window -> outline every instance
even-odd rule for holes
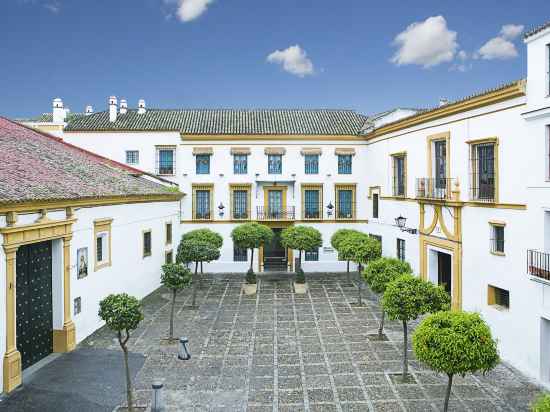
[[[165,244],[167,245],[172,244],[172,223],[166,223],[165,228],[166,235],[165,240]]]
[[[305,251],[305,261],[318,261],[319,259],[319,253],[318,248],[317,250],[311,251]]]
[[[499,255],[504,255],[504,230],[505,224],[498,222],[490,222],[491,228],[491,253]]]
[[[95,253],[94,272],[100,269],[111,265],[111,227],[112,219],[106,218],[108,219],[98,219],[94,221],[94,243]]]
[[[139,164],[139,151],[135,150],[128,150],[130,151],[126,151],[126,163],[130,165],[135,165]]]
[[[471,145],[471,159],[470,163],[471,173],[471,196],[472,200],[476,200],[482,202],[494,202],[496,198],[496,143],[493,138],[488,140],[492,140]]]
[[[251,189],[250,185],[231,185],[230,189],[231,197],[231,219],[250,219],[250,199]]]
[[[196,174],[209,174],[210,172],[210,155],[206,154],[199,154],[195,156],[196,158]]]
[[[247,174],[247,162],[248,156],[245,154],[236,154],[233,156],[234,170],[234,174]]]
[[[550,125],[547,125],[546,128],[546,178],[549,182],[550,180]]]
[[[446,173],[447,165],[446,167],[447,157],[447,149],[446,144],[448,143],[444,140],[438,140],[434,142],[434,150],[435,154],[434,159],[434,169],[435,189],[442,190],[446,189],[447,178]]]
[[[351,174],[352,172],[352,155],[350,154],[339,154],[338,157],[338,174]]]
[[[546,47],[546,54],[547,52],[546,59],[546,65],[547,63],[546,72],[546,76],[547,86],[546,95],[549,96],[550,96],[550,45],[549,43]]]
[[[302,185],[302,213],[303,219],[322,219],[322,184],[311,184],[307,185]]]
[[[143,257],[146,257],[151,256],[152,252],[152,247],[151,230],[148,230],[143,232]]]
[[[247,249],[238,248],[238,247],[234,245],[233,252],[233,260],[236,262],[246,262],[247,260]]]
[[[336,219],[355,219],[355,186],[349,185],[336,185]]]
[[[282,174],[282,155],[278,154],[269,154],[268,157],[268,174]]]
[[[495,286],[489,285],[488,288],[488,305],[497,307],[496,308],[505,310],[509,309],[510,303],[510,295],[508,290],[502,289]]]
[[[174,263],[173,258],[173,251],[171,250],[165,252],[165,264],[167,264]]]
[[[373,193],[372,198],[372,217],[378,219],[379,217],[379,194],[377,193]]]
[[[157,148],[157,163],[156,168],[157,174],[162,175],[175,175],[175,148]]]
[[[195,220],[208,220],[212,219],[213,184],[206,184],[204,185],[193,185],[193,196],[192,205],[193,209],[192,214],[192,218]]]
[[[305,174],[318,174],[319,172],[319,155],[315,154],[306,154],[304,156],[305,170]]]
[[[396,254],[398,259],[402,261],[405,261],[405,240],[397,238],[396,243]]]
[[[392,188],[393,196],[397,196],[402,197],[406,196],[406,154],[392,154],[393,162],[393,183]]]

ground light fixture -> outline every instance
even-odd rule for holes
[[[400,215],[399,217],[395,218],[395,221],[397,226],[401,231],[410,233],[411,234],[416,234],[417,230],[412,228],[407,228],[406,226],[406,222],[407,218]]]
[[[331,203],[333,202],[328,202],[330,203],[326,206],[327,210],[327,215],[328,217],[332,216],[332,212],[334,208],[333,204]]]
[[[152,389],[153,391],[152,396],[152,400],[151,411],[154,412],[160,412],[164,410],[164,406],[162,396],[163,383],[159,382],[154,382],[152,385]]]
[[[224,211],[225,207],[221,201],[218,207],[219,213],[220,218],[223,218],[224,214]]]
[[[180,345],[178,349],[178,359],[183,360],[190,360],[191,356],[191,355],[187,347],[188,342],[188,338],[184,337],[180,337],[179,341]]]

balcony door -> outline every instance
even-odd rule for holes
[[[447,149],[445,140],[439,140],[434,142],[434,172],[435,188],[439,198],[443,197],[445,193],[446,189],[447,178],[446,174],[447,164]]]
[[[268,191],[268,210],[267,212],[269,217],[275,219],[279,219],[282,217],[283,207],[283,190],[281,189],[274,190],[273,188]]]

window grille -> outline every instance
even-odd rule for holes
[[[135,150],[129,150],[131,151],[126,151],[126,163],[130,165],[140,164],[139,163],[139,151]]]
[[[402,261],[405,261],[405,240],[401,239],[399,239],[398,237],[396,246],[397,248],[397,258]]]
[[[372,204],[373,208],[372,215],[373,218],[378,218],[379,216],[379,195],[376,193],[375,192],[372,196]]]
[[[157,174],[162,175],[174,175],[175,169],[175,149],[157,149],[157,159],[156,170]]]
[[[338,174],[351,174],[352,172],[352,155],[338,155]]]
[[[305,261],[318,261],[319,259],[319,251],[317,248],[316,250],[310,251],[306,251],[305,254]]]
[[[209,174],[210,172],[210,155],[203,154],[201,155],[196,155],[196,174]]]
[[[268,173],[271,174],[282,174],[282,155],[276,154],[270,154],[272,155],[268,155]]]
[[[211,218],[210,190],[195,190],[195,214],[194,219],[205,219],[207,220]]]
[[[392,186],[393,196],[405,196],[405,184],[406,180],[405,163],[405,156],[393,156],[393,184]]]
[[[319,155],[306,155],[304,156],[305,168],[305,174],[318,174],[319,172]]]
[[[471,171],[471,191],[470,195],[472,200],[483,202],[494,202],[495,198],[495,143],[483,143],[483,144],[472,145],[470,165]]]
[[[247,174],[247,162],[248,156],[246,155],[240,154],[236,154],[233,156],[234,166],[234,174]]]
[[[233,190],[232,195],[233,193],[232,211],[233,209],[233,219],[246,219],[249,217],[248,194],[248,190]]]
[[[354,216],[353,191],[349,189],[339,189],[337,192],[337,218],[344,219],[352,219]]]
[[[318,219],[321,217],[320,210],[321,209],[320,202],[320,191],[316,189],[315,190],[307,189],[304,192],[304,219]]]
[[[103,236],[101,235],[96,237],[96,258],[97,262],[101,262],[104,260],[103,253]]]
[[[233,260],[236,262],[246,262],[247,260],[247,249],[238,248],[237,246],[234,246],[233,253]]]
[[[491,252],[496,253],[504,253],[504,226],[496,225],[492,225],[491,230],[492,234],[491,239]]]
[[[144,257],[152,255],[151,254],[151,232],[149,231],[143,233],[143,255]]]

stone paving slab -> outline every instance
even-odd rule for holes
[[[168,329],[170,294],[161,288],[143,301],[146,317],[130,341],[130,350],[145,356],[145,363],[134,380],[137,398],[146,403],[150,398],[152,381],[164,381],[164,395],[168,411],[175,411],[412,411],[441,411],[447,377],[432,372],[418,363],[409,346],[410,368],[416,384],[395,384],[390,375],[401,371],[402,328],[400,323],[388,321],[385,327],[388,341],[370,341],[366,335],[376,333],[381,313],[377,297],[365,288],[363,292],[364,307],[357,305],[357,288],[352,284],[347,284],[343,275],[308,276],[309,292],[305,295],[294,295],[290,279],[259,278],[257,296],[247,296],[242,293],[242,275],[212,276],[199,291],[199,308],[190,308],[190,291],[185,291],[176,301],[175,336],[188,336],[192,357],[190,361],[177,361],[177,346],[159,344]],[[502,364],[488,374],[457,378],[453,387],[450,409],[454,411],[524,411],[541,390],[506,365]],[[85,341],[82,346],[120,350],[110,330],[101,329]]]

